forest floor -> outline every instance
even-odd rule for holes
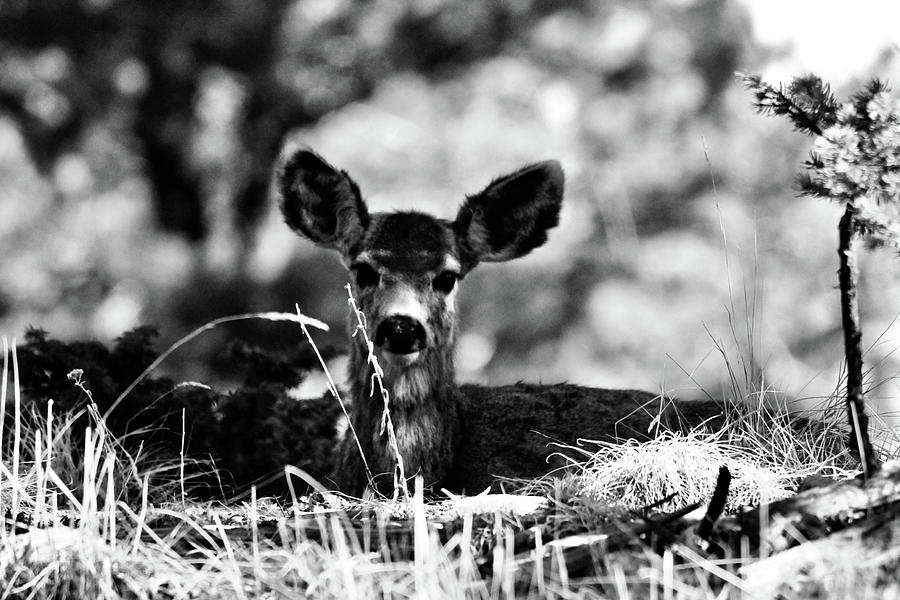
[[[165,461],[110,430],[106,415],[117,406],[98,407],[78,370],[62,377],[63,385],[77,388],[81,408],[55,411],[51,401],[44,412],[24,409],[15,350],[11,367],[4,362],[0,398],[14,400],[0,403],[0,598],[153,598],[682,598],[686,599],[900,597],[899,565],[900,463],[887,462],[880,472],[863,482],[848,450],[839,397],[829,400],[817,419],[795,417],[775,395],[736,386],[720,431],[665,432],[650,442],[585,443],[558,447],[572,467],[537,481],[508,483],[512,492],[465,497],[423,492],[418,480],[392,498],[354,499],[329,491],[298,467],[284,466],[285,495],[258,497],[255,486],[226,502],[213,502],[195,497],[190,470],[196,466],[184,452]],[[38,336],[31,343],[32,359],[88,348],[84,356],[106,356],[93,347],[63,346]],[[126,356],[138,356],[147,363],[146,332],[137,332],[108,355],[111,364]],[[257,370],[283,372],[253,354]]]
[[[59,473],[49,450],[39,462],[4,456],[0,500],[7,524],[0,532],[0,598],[405,598],[710,598],[897,597],[895,533],[900,496],[900,465],[890,462],[879,475],[863,483],[849,470],[819,468],[797,488],[797,473],[762,465],[711,434],[669,435],[653,442],[600,445],[595,449],[574,448],[585,460],[564,476],[535,481],[517,493],[426,499],[420,487],[396,498],[361,501],[322,491],[286,498],[257,498],[255,492],[228,504],[194,500],[170,487],[157,493],[146,482],[121,480],[115,441],[101,432],[87,433],[79,479]],[[288,467],[285,476],[300,481],[306,474]]]

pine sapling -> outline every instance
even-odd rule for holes
[[[806,171],[801,180],[802,194],[830,199],[843,207],[844,212],[838,226],[839,238],[838,250],[840,265],[838,272],[847,374],[846,405],[852,434],[851,448],[859,456],[866,479],[879,468],[879,462],[869,440],[863,385],[862,337],[857,290],[856,240],[864,239],[872,246],[900,247],[900,105],[889,96],[887,86],[875,79],[841,105],[836,101],[828,84],[813,74],[795,78],[786,88],[765,83],[758,75],[742,76],[743,85],[754,94],[756,108],[763,114],[787,116],[797,130],[815,136],[814,146],[809,159],[803,165]]]

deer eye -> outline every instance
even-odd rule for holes
[[[355,274],[357,286],[361,289],[376,286],[380,283],[380,274],[370,265],[363,263],[359,263],[351,267]]]
[[[435,277],[433,281],[433,289],[436,291],[441,292],[446,294],[451,292],[454,288],[458,278],[457,274],[449,271],[445,271]]]

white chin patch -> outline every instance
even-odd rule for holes
[[[394,366],[408,366],[417,361],[421,353],[422,352],[418,351],[406,354],[398,354],[385,350],[381,350],[380,353],[382,360],[387,364]]]

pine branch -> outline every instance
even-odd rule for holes
[[[851,100],[858,113],[866,112],[866,108],[868,104],[873,98],[879,94],[890,91],[890,87],[885,83],[874,77],[866,86],[852,95]]]
[[[873,199],[869,199],[872,201],[859,203],[859,209],[854,222],[855,234],[866,241],[869,248],[874,248],[890,247],[900,249],[900,207],[888,204],[880,204]]]
[[[801,195],[823,198],[834,199],[830,189],[826,186],[812,177],[809,173],[802,173],[797,176],[799,191],[800,189]]]
[[[781,85],[775,87],[763,81],[759,74],[745,74],[740,76],[742,85],[754,94],[756,109],[763,115],[786,115],[798,131],[809,134],[821,135],[823,131],[835,123],[839,106],[831,91],[830,86],[815,75],[807,75],[795,78],[786,89]]]
[[[865,87],[850,96],[850,103],[853,109],[846,119],[848,124],[861,133],[870,133],[873,129],[873,119],[869,110],[869,103],[879,94],[888,91],[888,86],[877,79],[872,79]]]

